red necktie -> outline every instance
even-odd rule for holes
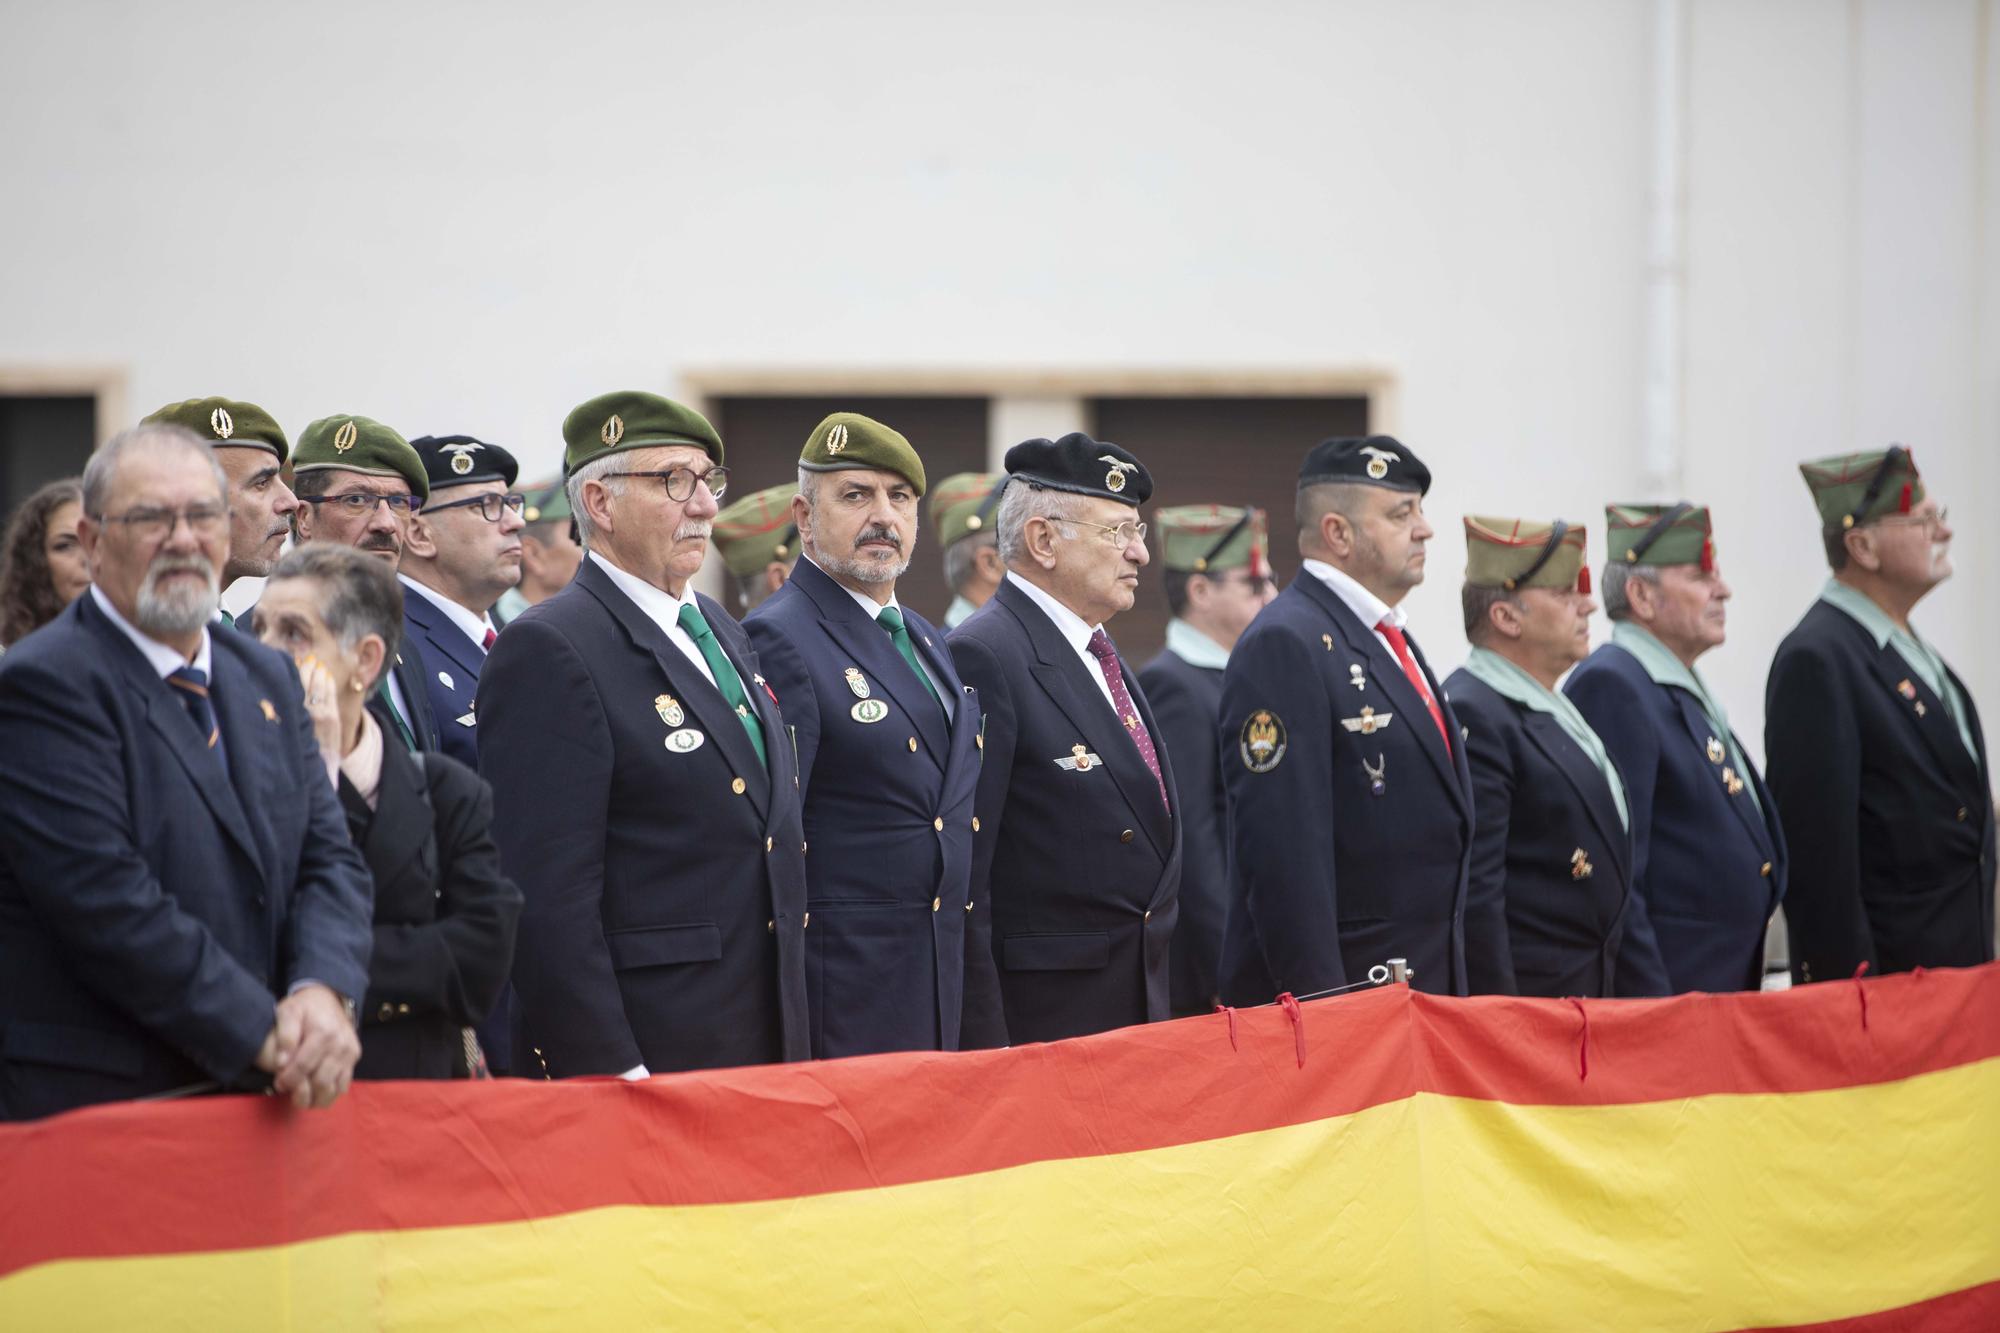
[[[1405,675],[1427,707],[1444,741],[1448,755],[1452,752],[1451,740],[1439,705],[1429,689],[1409,647],[1406,635],[1385,617],[1375,628],[1388,642]]]
[[[1169,804],[1154,745],[1138,713],[1122,675],[1115,649],[1105,632],[1100,628],[1093,633],[1086,647],[1098,661],[1117,711],[1149,772],[1155,777],[1164,806]]]
[[[497,638],[497,632],[490,626],[486,628],[482,643],[482,649],[489,652],[493,646]]]

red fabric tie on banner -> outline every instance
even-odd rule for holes
[[[1588,1070],[1588,1051],[1589,1015],[1580,999],[1573,997],[1567,997],[1569,1003],[1577,1009],[1581,1023],[1578,1042],[1579,1046],[1579,1081],[1586,1081]]]
[[[1869,970],[1870,964],[1864,959],[1857,967],[1853,975],[1860,1008],[1861,1027],[1865,1032],[1868,1028],[1868,1004],[1866,992],[1861,980]]]
[[[1297,1064],[1300,1069],[1304,1068],[1306,1061],[1306,1052],[1302,1012],[1299,1002],[1290,991],[1277,996],[1277,1002],[1290,1021],[1294,1032]]]

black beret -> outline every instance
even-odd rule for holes
[[[1297,480],[1300,487],[1328,483],[1365,484],[1426,495],[1431,483],[1430,471],[1407,446],[1386,434],[1366,437],[1336,437],[1323,440],[1308,453]]]
[[[439,437],[424,436],[410,442],[424,464],[432,491],[455,486],[482,482],[499,481],[511,488],[518,474],[518,461],[505,449],[468,435],[450,435]]]
[[[1004,466],[1008,475],[1042,487],[1114,500],[1137,507],[1149,500],[1154,486],[1149,473],[1133,454],[1115,444],[1097,441],[1078,431],[1052,441],[1041,437],[1013,445],[1005,455]]]

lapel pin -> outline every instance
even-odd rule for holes
[[[857,699],[867,700],[871,695],[871,687],[863,674],[858,668],[851,666],[845,669],[844,678],[848,687]]]
[[[697,749],[704,743],[705,737],[703,733],[693,728],[683,728],[671,732],[665,739],[665,748],[679,755],[689,753]]]
[[[867,724],[879,722],[888,716],[888,706],[883,700],[868,698],[857,699],[850,709],[850,716],[857,722]]]
[[[1386,772],[1386,753],[1378,753],[1377,763],[1371,765],[1363,756],[1362,763],[1365,773],[1369,780],[1371,794],[1377,797],[1384,795],[1386,790],[1385,776]]]
[[[1585,850],[1580,847],[1572,852],[1571,863],[1571,871],[1573,880],[1580,881],[1591,877],[1594,873],[1594,869]]]
[[[1723,762],[1725,755],[1724,747],[1719,738],[1712,735],[1707,738],[1705,751],[1707,759],[1712,763],[1719,764]]]
[[[259,699],[259,707],[267,722],[278,722],[278,715],[272,702],[268,698]]]
[[[670,728],[680,728],[685,720],[685,714],[681,705],[671,695],[660,694],[653,701],[656,711],[665,725]]]
[[[1058,758],[1054,761],[1062,771],[1087,772],[1102,762],[1098,756],[1079,743],[1072,746],[1070,755]]]
[[[1907,700],[1915,701],[1917,697],[1917,693],[1910,679],[1906,678],[1899,682],[1896,688],[1897,692]]]
[[[1394,717],[1393,711],[1378,713],[1370,706],[1364,706],[1359,717],[1341,719],[1341,724],[1349,733],[1357,733],[1368,736],[1388,726]]]
[[[1333,647],[1332,636],[1327,633],[1322,633],[1322,642],[1326,651],[1331,652]]]
[[[1917,701],[1914,706],[1916,715],[1920,718],[1927,716],[1927,706],[1921,701]]]
[[[449,673],[441,670],[437,674],[439,681],[444,685],[447,690],[455,690],[455,682]]]
[[[1359,663],[1351,663],[1350,668],[1350,678],[1349,683],[1358,691],[1366,689],[1366,679],[1363,666]]]

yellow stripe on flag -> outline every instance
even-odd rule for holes
[[[2000,1279],[1999,1061],[1990,1060],[1892,1083],[1787,1095],[1726,1095],[1599,1107],[1528,1106],[1423,1094],[1347,1116],[1189,1145],[1101,1157],[1049,1161],[954,1179],[783,1200],[676,1208],[615,1207],[516,1223],[357,1235],[238,1253],[56,1262],[0,1280],[0,1327],[223,1329],[726,1327],[1288,1327],[1614,1329],[1725,1329],[1865,1315]]]

